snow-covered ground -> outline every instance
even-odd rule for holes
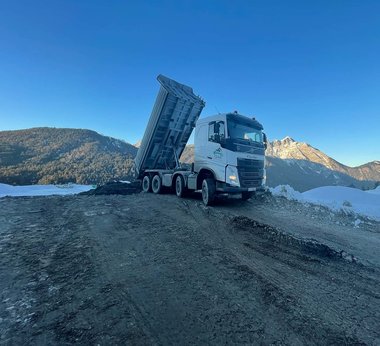
[[[273,196],[282,196],[290,200],[295,200],[304,203],[310,203],[324,206],[329,208],[334,211],[338,211],[351,212],[366,216],[375,220],[380,221],[380,186],[373,190],[364,191],[357,189],[348,187],[336,186],[328,186],[316,188],[302,193],[295,191],[290,185],[281,185],[270,189]]]
[[[87,191],[95,187],[96,186],[88,185],[67,184],[59,185],[39,185],[17,186],[13,186],[5,184],[0,184],[0,197],[11,196],[15,197],[18,196],[35,196],[58,195],[67,195],[76,194]]]

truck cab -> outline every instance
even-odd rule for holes
[[[238,114],[237,112],[216,115],[197,120],[195,131],[195,140],[194,138],[195,150],[194,171],[198,176],[198,188],[200,188],[205,174],[215,181],[215,193],[229,193],[227,194],[241,193],[244,199],[248,199],[253,194],[264,190],[265,180],[265,158],[264,154],[266,146],[266,137],[263,131],[263,126],[255,119]]]

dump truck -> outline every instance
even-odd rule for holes
[[[173,190],[179,198],[192,191],[201,191],[203,203],[207,205],[212,205],[218,195],[233,195],[240,194],[243,200],[247,200],[254,194],[262,193],[265,189],[265,158],[266,136],[263,132],[263,127],[256,119],[241,115],[237,111],[210,116],[198,119],[205,105],[204,99],[195,95],[192,88],[159,74],[157,78],[160,84],[160,88],[147,126],[134,162],[136,175],[141,181],[143,191],[147,192],[160,193],[165,189]],[[194,129],[194,163],[189,167],[185,167],[179,160]]]

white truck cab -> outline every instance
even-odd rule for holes
[[[215,185],[216,193],[242,193],[244,199],[248,199],[254,192],[262,191],[265,184],[265,158],[264,154],[266,145],[266,137],[263,131],[263,127],[256,119],[243,116],[235,112],[206,117],[197,121],[195,129],[195,145],[194,172],[202,176],[206,171],[215,181]]]
[[[264,190],[265,180],[264,155],[266,144],[266,136],[262,131],[264,127],[255,119],[241,115],[236,112],[215,115],[199,119],[200,114],[205,105],[204,101],[193,93],[191,88],[159,74],[157,78],[161,85],[155,104],[139,149],[135,159],[135,167],[137,178],[142,180],[142,189],[146,192],[160,193],[164,188],[173,189],[178,197],[184,197],[187,192],[201,190],[204,204],[209,205],[213,203],[218,194],[241,194],[244,201],[254,194]],[[195,128],[195,155],[192,169],[187,169],[182,166],[179,159],[194,128]]]

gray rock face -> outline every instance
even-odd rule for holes
[[[276,140],[268,144],[266,155],[269,156],[284,159],[304,160],[323,165],[325,167],[331,170],[346,174],[358,180],[369,180],[380,181],[380,161],[373,161],[357,167],[350,167],[340,163],[319,150],[306,143],[296,141],[289,137],[286,137],[282,140]]]

